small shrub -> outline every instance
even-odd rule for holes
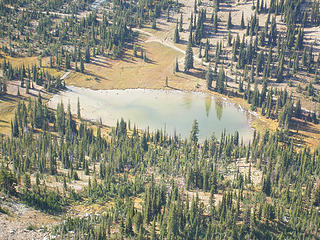
[[[35,231],[36,229],[37,228],[33,225],[29,225],[27,228],[28,231]]]
[[[10,215],[10,214],[9,210],[0,206],[0,213],[7,214],[5,215]]]

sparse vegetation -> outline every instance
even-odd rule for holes
[[[1,206],[0,207],[0,213],[8,215],[10,215],[10,214],[9,210]]]

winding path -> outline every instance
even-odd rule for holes
[[[153,42],[157,42],[163,45],[173,49],[179,52],[180,52],[185,55],[186,53],[187,52],[183,50],[174,45],[172,41],[168,40],[168,38],[166,35],[165,39],[160,38],[149,32],[145,31],[141,29],[135,28],[133,28],[133,30],[146,35],[150,37],[145,41],[146,43]],[[199,58],[194,56],[194,59],[199,62],[200,62],[204,65],[209,65],[209,64],[202,61],[203,60]]]
[[[72,72],[70,71],[65,72],[64,75],[59,79],[63,80]]]

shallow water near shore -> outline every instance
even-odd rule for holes
[[[189,137],[190,132],[193,120],[198,120],[200,132],[199,131],[200,141],[209,138],[214,131],[216,137],[220,138],[221,134],[224,130],[228,133],[238,132],[246,144],[252,137],[253,131],[250,126],[250,122],[255,116],[243,110],[238,106],[227,100],[222,98],[203,93],[187,92],[172,90],[127,89],[125,90],[91,90],[91,89],[68,86],[67,90],[58,94],[53,96],[48,103],[49,107],[56,108],[58,103],[64,102],[65,109],[70,102],[72,114],[76,114],[77,110],[77,102],[79,97],[81,108],[81,114],[84,119],[95,121],[101,119],[104,125],[115,126],[118,120],[122,118],[126,121],[130,121],[132,128],[134,124],[141,129],[145,129],[149,126],[150,130],[162,129],[171,135],[175,133],[183,138]]]

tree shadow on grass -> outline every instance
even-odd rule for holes
[[[94,79],[96,82],[100,82],[101,80],[99,79],[109,80],[107,78],[100,76],[97,75],[92,73],[92,72],[85,71],[84,74],[88,76],[94,77]]]
[[[111,63],[110,65],[106,60],[107,59],[102,59],[99,57],[98,59],[97,57],[92,59],[94,60],[90,63],[104,67],[111,67]]]
[[[90,64],[102,67],[106,68],[110,68],[112,66],[109,64],[104,64],[100,62],[102,61],[93,61],[91,62],[90,63]]]
[[[311,133],[315,134],[319,134],[320,136],[320,130],[313,126],[311,123],[302,121],[303,120],[295,120],[294,123],[296,127],[297,127],[299,131],[300,130]]]
[[[172,90],[176,90],[181,91],[181,89],[170,86],[168,86],[166,87]]]
[[[8,102],[12,102],[16,101],[17,96],[16,95],[8,94],[7,92],[7,94],[0,96],[0,100]]]
[[[127,63],[134,63],[132,64],[137,63],[137,60],[134,59],[134,57],[128,56],[126,57],[122,57],[120,60]]]
[[[206,72],[199,68],[194,68],[190,71],[184,73],[186,74],[197,78],[204,79],[205,77]]]
[[[221,8],[219,8],[219,12],[229,12],[233,13],[234,12],[238,12],[238,10],[236,9],[232,9],[231,10],[232,6],[224,5],[226,6],[221,6]]]
[[[188,41],[181,39],[180,39],[178,44],[185,45],[187,45]]]
[[[151,59],[148,58],[144,61],[149,64],[153,64],[156,65],[157,63],[157,62]]]

